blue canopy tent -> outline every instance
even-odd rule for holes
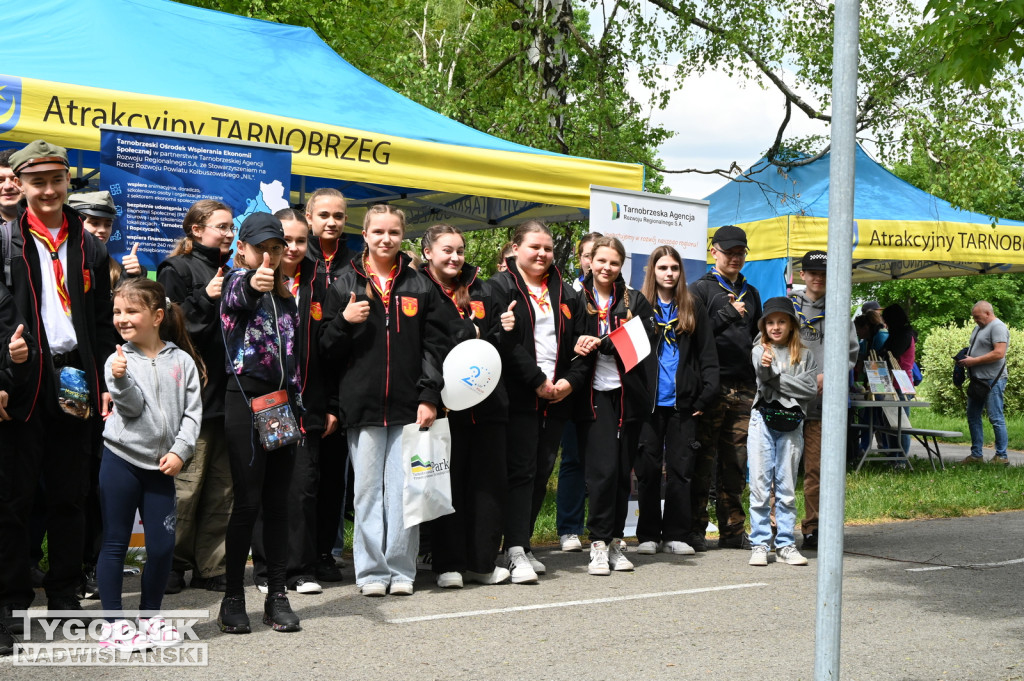
[[[853,281],[876,281],[901,278],[940,277],[1024,270],[1024,223],[961,210],[891,174],[859,147],[856,152],[855,181]],[[721,225],[734,224],[746,230],[751,251],[743,274],[767,297],[786,294],[787,268],[810,250],[827,250],[829,187],[829,154],[811,163],[789,169],[774,167],[761,158],[739,179],[730,182],[709,196],[709,238]]]
[[[293,146],[292,201],[301,204],[306,193],[323,186],[339,187],[350,199],[350,227],[361,227],[362,205],[385,200],[405,208],[415,226],[445,220],[469,229],[517,223],[534,216],[553,221],[586,217],[591,183],[635,190],[643,188],[643,166],[565,156],[508,142],[446,118],[394,92],[347,63],[309,29],[236,16],[162,0],[36,0],[30,3],[6,3],[0,42],[0,149],[42,138],[77,151],[72,159],[82,176],[92,180],[99,165],[100,124]]]

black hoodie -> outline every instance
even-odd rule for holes
[[[438,312],[442,302],[435,286],[428,278],[411,267],[409,257],[400,253],[388,306],[384,306],[377,291],[367,296],[369,281],[361,260],[353,260],[328,289],[319,334],[320,359],[322,364],[337,364],[340,374],[336,390],[339,401],[339,418],[343,427],[406,425],[415,422],[419,403],[426,402],[440,406],[443,360],[452,346],[444,316]],[[354,291],[357,302],[370,301],[370,314],[364,322],[354,325],[344,319],[343,313]]]
[[[543,384],[546,378],[536,359],[534,311],[526,284],[513,257],[506,259],[508,269],[493,276],[488,283],[499,309],[505,310],[513,300],[517,301],[514,312],[520,340],[503,359],[503,377],[508,393],[511,411],[536,411],[542,408],[563,418],[570,415],[573,396],[587,389],[592,358],[583,358],[573,361],[575,344],[583,328],[583,317],[585,310],[579,295],[563,282],[559,271],[553,265],[548,272],[548,283],[551,306],[557,311],[557,352],[555,376],[550,377],[553,383],[564,377],[572,387],[573,395],[555,404],[542,403],[535,390]]]
[[[5,410],[13,419],[22,420],[27,418],[41,370],[39,359],[39,345],[34,337],[28,330],[28,326],[16,306],[13,297],[0,280],[0,359],[0,390],[7,392],[9,399]],[[26,326],[22,336],[25,340],[29,351],[28,361],[18,364],[14,363],[6,347],[19,325]]]
[[[719,282],[713,272],[709,272],[689,286],[694,306],[704,311],[710,321],[717,348],[721,383],[736,382],[755,387],[756,379],[750,357],[754,339],[759,332],[757,323],[762,315],[761,297],[755,287],[748,285],[743,301],[746,305],[746,314],[741,316],[730,302],[729,293]],[[745,280],[741,273],[737,281],[737,288],[742,289]]]
[[[203,419],[222,418],[224,414],[224,396],[229,376],[223,369],[226,365],[224,344],[219,313],[220,301],[210,298],[206,291],[206,286],[222,266],[227,274],[226,264],[231,254],[222,254],[218,248],[204,246],[193,240],[192,252],[167,258],[157,267],[157,280],[162,284],[169,299],[181,306],[187,322],[187,329],[192,341],[203,360],[207,371],[207,382],[203,389]]]

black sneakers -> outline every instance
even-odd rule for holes
[[[803,535],[803,539],[802,548],[816,550],[818,547],[818,542],[817,531]]]
[[[251,632],[250,622],[246,610],[244,596],[227,596],[222,599],[218,620],[218,624],[222,633],[235,634],[247,634]]]
[[[183,571],[173,570],[169,574],[167,584],[164,593],[169,595],[179,593],[186,587]]]
[[[718,548],[722,549],[726,548],[735,549],[751,550],[751,545],[748,537],[746,533],[738,533],[740,534],[729,536],[720,536],[718,543]]]
[[[194,572],[190,585],[191,588],[200,588],[210,591],[222,593],[226,591],[226,575],[222,574],[214,577],[204,578]]]
[[[334,557],[328,553],[320,556],[317,560],[315,568],[315,577],[317,582],[338,582],[343,581],[343,576],[335,561]]]
[[[704,535],[696,534],[691,534],[687,541],[694,550],[696,552],[708,552],[708,547],[706,539]]]
[[[292,611],[286,594],[282,592],[276,592],[268,595],[265,601],[265,605],[263,622],[278,632],[295,632],[301,630],[299,617]]]
[[[81,595],[83,599],[98,599],[100,598],[96,574],[96,566],[90,566],[85,570]]]
[[[0,657],[9,656],[13,655],[15,642],[13,634],[4,623],[0,620]]]

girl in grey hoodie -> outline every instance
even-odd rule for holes
[[[202,419],[201,365],[186,331],[183,313],[178,305],[168,302],[161,284],[145,278],[125,279],[114,293],[114,325],[125,341],[105,362],[106,382],[115,406],[104,427],[104,447],[99,476],[99,493],[103,524],[103,539],[97,566],[97,577],[104,611],[122,611],[123,564],[138,509],[144,526],[147,561],[143,577],[138,625],[123,618],[112,618],[102,626],[100,646],[126,651],[178,645],[183,641],[172,625],[159,616],[164,588],[171,568],[175,534],[175,476],[192,456]]]
[[[816,396],[818,366],[813,354],[801,342],[796,314],[791,299],[779,297],[766,301],[759,324],[760,334],[750,353],[757,380],[757,390],[750,419],[747,442],[750,492],[751,543],[752,549],[749,565],[765,567],[772,535],[770,520],[770,497],[774,488],[777,531],[775,545],[777,558],[791,565],[807,565],[807,559],[796,549],[794,536],[796,519],[795,484],[803,446],[802,430],[808,402]]]

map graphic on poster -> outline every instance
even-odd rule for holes
[[[101,130],[101,188],[110,191],[118,214],[108,244],[111,255],[118,260],[137,243],[139,261],[152,271],[169,254],[177,240],[183,236],[183,219],[189,208],[200,199],[215,199],[231,207],[236,231],[246,216],[254,212],[274,212],[289,206],[292,151],[289,146],[231,142],[217,138],[161,133],[138,129],[104,126]]]

